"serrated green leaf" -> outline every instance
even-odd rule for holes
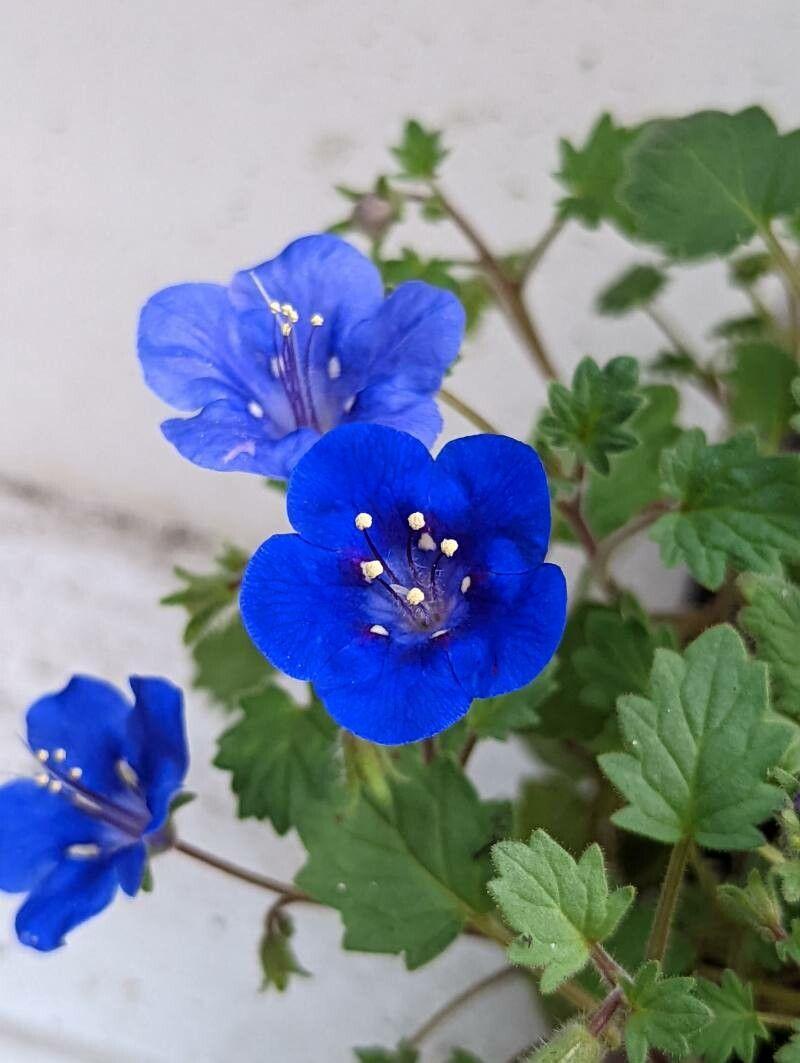
[[[541,1046],[526,1058],[526,1063],[598,1063],[605,1051],[600,1042],[591,1035],[583,1023],[572,1023],[556,1033],[548,1043]]]
[[[590,228],[595,228],[603,221],[609,221],[626,233],[632,233],[635,227],[632,213],[617,198],[617,190],[623,176],[625,153],[635,139],[638,131],[616,126],[610,115],[604,114],[593,127],[584,145],[578,149],[565,139],[560,140],[561,169],[555,176],[570,194],[559,202],[559,211],[562,218],[574,218]]]
[[[660,965],[654,961],[643,966],[632,982],[625,985],[625,995],[632,1010],[625,1023],[624,1038],[630,1063],[646,1063],[649,1048],[658,1048],[681,1059],[689,1054],[691,1038],[711,1019],[711,1011],[693,994],[695,979],[686,977],[661,978]]]
[[[780,884],[782,894],[788,904],[797,904],[800,900],[800,860],[786,860],[786,862],[777,866],[774,870],[776,877]]]
[[[783,933],[783,922],[781,905],[771,885],[766,882],[758,869],[750,869],[745,887],[739,887],[732,883],[724,883],[718,886],[717,893],[722,907],[729,917],[741,925],[747,926],[758,933],[767,940],[773,941]]]
[[[275,673],[268,661],[257,650],[247,635],[237,614],[225,626],[207,631],[193,644],[192,653],[196,666],[192,684],[195,688],[204,690],[219,704],[230,709],[235,708],[243,697],[258,691],[270,683]]]
[[[644,240],[658,245],[674,258],[691,258],[715,253],[724,254],[747,241],[774,217],[793,212],[800,204],[800,141],[796,133],[781,137],[770,118],[761,108],[755,107],[733,114],[707,110],[687,117],[650,123],[627,155],[627,176],[619,191],[619,198],[635,217],[638,235]]]
[[[742,255],[730,261],[729,266],[729,275],[732,282],[740,286],[748,287],[761,278],[774,270],[774,263],[771,255],[766,252],[756,252]]]
[[[711,331],[711,336],[732,341],[744,341],[763,340],[768,338],[773,329],[773,325],[768,317],[754,314],[725,319],[718,323]]]
[[[421,257],[413,248],[403,247],[399,258],[381,260],[380,266],[384,282],[389,289],[411,280],[418,280],[451,291],[461,302],[465,310],[467,331],[472,330],[478,323],[483,313],[492,303],[492,293],[481,276],[460,277],[453,272],[454,263],[446,259],[432,258],[428,259]]]
[[[634,265],[625,271],[602,291],[597,297],[596,306],[598,313],[609,316],[622,316],[651,302],[663,289],[667,282],[667,276],[663,271],[651,265]]]
[[[722,975],[721,984],[717,985],[704,979],[698,979],[696,989],[697,998],[709,1008],[712,1014],[711,1021],[696,1034],[692,1042],[692,1049],[700,1055],[706,1063],[724,1063],[733,1057],[747,1063],[751,1063],[755,1054],[758,1040],[769,1040],[769,1033],[758,1017],[754,1004],[752,987],[746,983],[742,983],[733,971],[727,970]]]
[[[549,390],[549,411],[540,419],[539,430],[547,443],[553,447],[569,449],[579,461],[588,463],[605,475],[609,470],[609,456],[634,448],[638,440],[626,425],[641,404],[642,398],[638,391],[638,365],[632,357],[617,357],[601,368],[592,358],[584,358],[575,369],[571,390],[557,382],[551,383]]]
[[[631,451],[611,457],[609,474],[604,476],[590,470],[584,505],[584,515],[595,535],[601,538],[620,527],[660,497],[661,491],[659,469],[659,460],[664,449],[673,445],[681,434],[675,420],[681,400],[676,388],[666,385],[644,387],[640,392],[645,403],[631,417],[629,425],[631,431],[637,439],[637,444]]]
[[[482,804],[468,779],[451,760],[441,757],[423,769],[388,781],[390,803],[385,806],[363,791],[354,806],[342,812],[326,802],[305,818],[299,831],[310,855],[296,882],[323,903],[340,910],[345,926],[344,947],[369,952],[404,953],[409,970],[430,961],[451,943],[474,913],[486,912],[491,905],[484,885],[489,875],[488,849],[492,836],[492,807]]]
[[[441,131],[427,130],[417,121],[412,119],[406,122],[400,144],[391,148],[391,152],[398,161],[402,169],[402,176],[424,179],[431,179],[435,177],[439,166],[448,153],[441,145]]]
[[[419,1058],[418,1052],[409,1046],[400,1045],[397,1050],[392,1050],[373,1047],[369,1048],[360,1048],[355,1050],[356,1059],[361,1063],[416,1063]]]
[[[787,1044],[781,1047],[775,1055],[775,1063],[800,1063],[800,1034],[795,1034]]]
[[[215,569],[210,573],[195,573],[180,567],[174,568],[175,575],[185,583],[184,587],[161,599],[161,604],[182,606],[189,616],[184,632],[184,643],[191,644],[227,609],[235,603],[244,568],[248,560],[248,555],[233,545],[227,545],[215,559]]]
[[[726,376],[731,390],[730,409],[735,422],[741,426],[753,427],[764,442],[774,451],[788,430],[794,407],[791,392],[792,380],[798,367],[795,359],[783,349],[769,342],[740,343],[732,352],[732,368]]]
[[[738,580],[738,585],[747,604],[740,612],[739,621],[743,628],[755,640],[757,656],[769,666],[769,675],[774,707],[788,716],[800,720],[800,600],[800,589],[787,581],[776,577],[746,574]]]
[[[598,759],[604,772],[630,803],[612,817],[617,826],[668,844],[690,837],[706,848],[725,850],[752,849],[764,842],[757,826],[782,802],[782,791],[764,781],[790,740],[791,732],[787,724],[767,719],[768,701],[765,666],[749,660],[740,636],[730,627],[722,624],[703,633],[680,655],[667,649],[656,650],[650,681],[650,697],[626,696],[619,699],[618,710],[627,752],[604,754]]]
[[[481,738],[506,739],[511,733],[528,730],[539,722],[539,706],[557,690],[556,664],[552,661],[534,681],[513,693],[474,701],[467,718],[468,728]]]
[[[321,707],[315,703],[308,709],[299,708],[282,689],[273,686],[259,695],[243,700],[243,717],[221,736],[214,765],[232,772],[232,788],[238,796],[238,817],[268,818],[280,835],[297,825],[309,805],[330,793],[338,776],[338,770],[334,760],[336,748],[336,727]]]
[[[787,936],[775,942],[775,947],[778,955],[782,963],[793,963],[800,966],[800,919],[792,919]]]
[[[631,886],[609,891],[602,853],[597,844],[587,848],[578,862],[542,830],[535,830],[527,845],[521,842],[500,842],[491,850],[498,877],[489,882],[489,889],[508,925],[520,935],[508,950],[511,961],[522,965],[543,968],[540,984],[543,993],[552,992],[565,980],[582,969],[588,963],[591,947],[612,934],[632,902],[635,891]]]
[[[680,563],[686,564],[697,581],[713,591],[722,585],[728,564],[741,571],[772,573],[779,571],[781,561],[800,561],[800,459],[795,455],[760,456],[752,436],[738,436],[718,445],[708,445],[700,428],[685,432],[675,447],[662,453],[661,472],[664,491],[679,502],[679,510],[663,515],[650,530],[651,537],[660,544],[662,560],[669,568]]]
[[[259,955],[263,976],[262,991],[273,985],[278,992],[284,992],[288,986],[292,975],[308,977],[308,972],[299,964],[291,944],[291,938],[294,932],[292,920],[282,911],[267,919],[264,933],[259,946]]]

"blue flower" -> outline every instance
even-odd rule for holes
[[[444,373],[457,354],[463,334],[464,312],[458,300],[450,293],[421,282],[404,282],[385,300],[379,272],[370,261],[342,239],[329,235],[313,235],[296,240],[274,259],[236,275],[229,287],[211,284],[185,284],[161,290],[148,301],[141,314],[138,337],[139,354],[148,386],[170,405],[195,416],[168,420],[161,426],[165,436],[188,460],[210,469],[286,477],[321,434],[341,423],[372,422],[402,428],[430,446],[441,429],[441,418],[434,399]]]
[[[76,676],[60,692],[42,697],[27,712],[27,744],[38,762],[36,778],[16,780],[0,787],[0,890],[29,894],[16,916],[16,931],[21,942],[44,952],[61,946],[65,934],[109,905],[119,887],[133,897],[142,883],[149,847],[162,842],[171,799],[181,787],[188,764],[181,691],[164,679],[133,677],[129,680],[135,701],[132,705],[113,686],[93,678]]]
[[[398,744],[422,739],[446,729],[466,712],[472,699],[507,693],[530,682],[553,656],[565,624],[566,592],[562,570],[544,561],[550,530],[550,504],[545,474],[534,450],[505,436],[471,436],[447,444],[435,461],[421,443],[406,433],[374,425],[351,425],[329,432],[299,463],[288,486],[288,514],[297,534],[273,536],[259,548],[245,571],[241,594],[242,619],[253,642],[272,663],[290,676],[311,681],[331,715],[346,729],[375,743]]]

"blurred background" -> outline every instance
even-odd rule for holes
[[[251,547],[284,524],[281,498],[251,477],[204,472],[182,460],[162,439],[157,426],[168,412],[141,382],[133,344],[139,306],[155,289],[184,280],[226,281],[235,270],[272,256],[297,235],[323,228],[345,212],[334,183],[363,187],[388,164],[386,150],[409,115],[443,131],[450,150],[442,178],[451,195],[500,249],[531,242],[553,219],[559,135],[581,142],[602,109],[624,123],[711,106],[730,109],[760,102],[782,124],[798,125],[800,13],[796,0],[764,0],[748,9],[725,0],[639,0],[468,0],[233,2],[198,0],[34,0],[15,6],[6,0],[2,9],[0,129],[0,277],[0,771],[23,766],[18,737],[22,711],[34,697],[80,669],[122,682],[129,671],[162,673],[186,684],[190,670],[180,643],[181,617],[158,606],[176,563],[202,567],[223,538]],[[256,943],[266,904],[256,890],[222,879],[174,854],[155,864],[156,892],[131,904],[121,901],[49,958],[21,950],[10,931],[15,899],[0,901],[0,1060],[162,1063],[351,1060],[351,1045],[391,1044],[466,983],[498,965],[489,945],[461,942],[424,971],[407,976],[399,959],[340,954],[337,916],[305,911],[298,920],[298,950],[315,977],[294,982],[287,996],[260,995]],[[595,293],[634,257],[617,233],[568,226],[530,288],[534,311],[552,356],[569,371],[582,354],[654,353],[660,339],[646,318],[601,319],[591,311]],[[225,775],[208,766],[222,718],[194,695],[189,720],[196,802],[181,814],[186,839],[285,878],[297,869],[299,849],[255,823],[235,823]],[[468,342],[450,387],[511,433],[525,436],[545,390],[503,323],[492,318]],[[524,987],[509,982],[431,1037],[430,1059],[442,1059],[454,1038],[493,1059],[511,1055],[536,1036],[535,1008]],[[674,316],[698,343],[734,298],[713,268],[684,269],[668,296]],[[477,779],[486,794],[508,794],[514,783],[506,754],[488,744],[476,760]],[[442,225],[420,237],[431,252],[464,254],[459,237]],[[647,547],[629,560],[647,583]],[[447,436],[470,430],[455,414],[447,414]]]

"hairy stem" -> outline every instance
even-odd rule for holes
[[[623,1002],[624,998],[621,988],[615,988],[608,995],[591,1017],[587,1025],[588,1032],[594,1037],[598,1037],[608,1025]]]
[[[719,382],[713,373],[704,368],[698,356],[673,323],[662,311],[651,304],[643,307],[643,311],[669,342],[675,350],[687,356],[692,362],[698,383],[706,394],[717,403],[724,405],[724,399]]]
[[[478,995],[487,989],[521,973],[519,968],[509,967],[503,967],[469,986],[436,1011],[406,1040],[411,1047],[418,1047],[421,1043],[433,1030],[474,997]]]
[[[800,270],[780,242],[771,226],[767,222],[761,230],[761,234],[771,254],[776,265],[783,275],[787,284],[796,298],[800,298]]]
[[[173,848],[199,862],[216,869],[232,877],[277,894],[287,903],[299,902],[319,904],[314,898],[290,884],[285,883],[271,877],[242,867],[179,839],[175,839]]]
[[[594,965],[603,978],[613,987],[617,986],[623,978],[628,979],[628,975],[624,968],[598,943],[591,948],[591,959]]]
[[[777,1028],[793,1030],[796,1026],[797,1018],[790,1015],[768,1012],[758,1012],[758,1017],[761,1022],[768,1026],[772,1026]]]
[[[680,893],[683,877],[691,846],[691,839],[683,838],[673,847],[662,886],[646,950],[646,959],[663,960],[668,945],[670,932]]]
[[[518,283],[522,286],[537,268],[549,248],[564,227],[567,219],[561,216],[556,216],[535,244],[522,258],[519,266]]]
[[[447,405],[473,424],[480,432],[491,434],[502,434],[499,429],[494,426],[470,405],[443,386],[439,391],[439,398]]]

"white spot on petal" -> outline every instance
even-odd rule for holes
[[[248,403],[247,408],[248,412],[255,418],[262,418],[264,415],[264,411],[262,406],[254,400],[252,400]]]
[[[466,575],[461,582],[460,589],[462,594],[466,594],[470,587],[472,582],[470,576]]]
[[[255,441],[249,440],[235,446],[224,455],[222,459],[223,464],[227,464],[242,454],[247,454],[252,457],[255,455]]]
[[[80,859],[85,859],[97,857],[101,851],[100,846],[92,843],[80,843],[71,845],[67,849],[67,856],[71,858]]]
[[[341,376],[342,368],[340,359],[334,355],[329,359],[327,369],[328,375],[331,380],[336,380]]]
[[[379,624],[375,624],[370,627],[370,632],[377,635],[384,636],[388,636],[389,634],[388,630],[384,626]]]
[[[433,551],[437,548],[435,542],[430,534],[425,531],[420,537],[417,544],[419,549],[423,551]]]

